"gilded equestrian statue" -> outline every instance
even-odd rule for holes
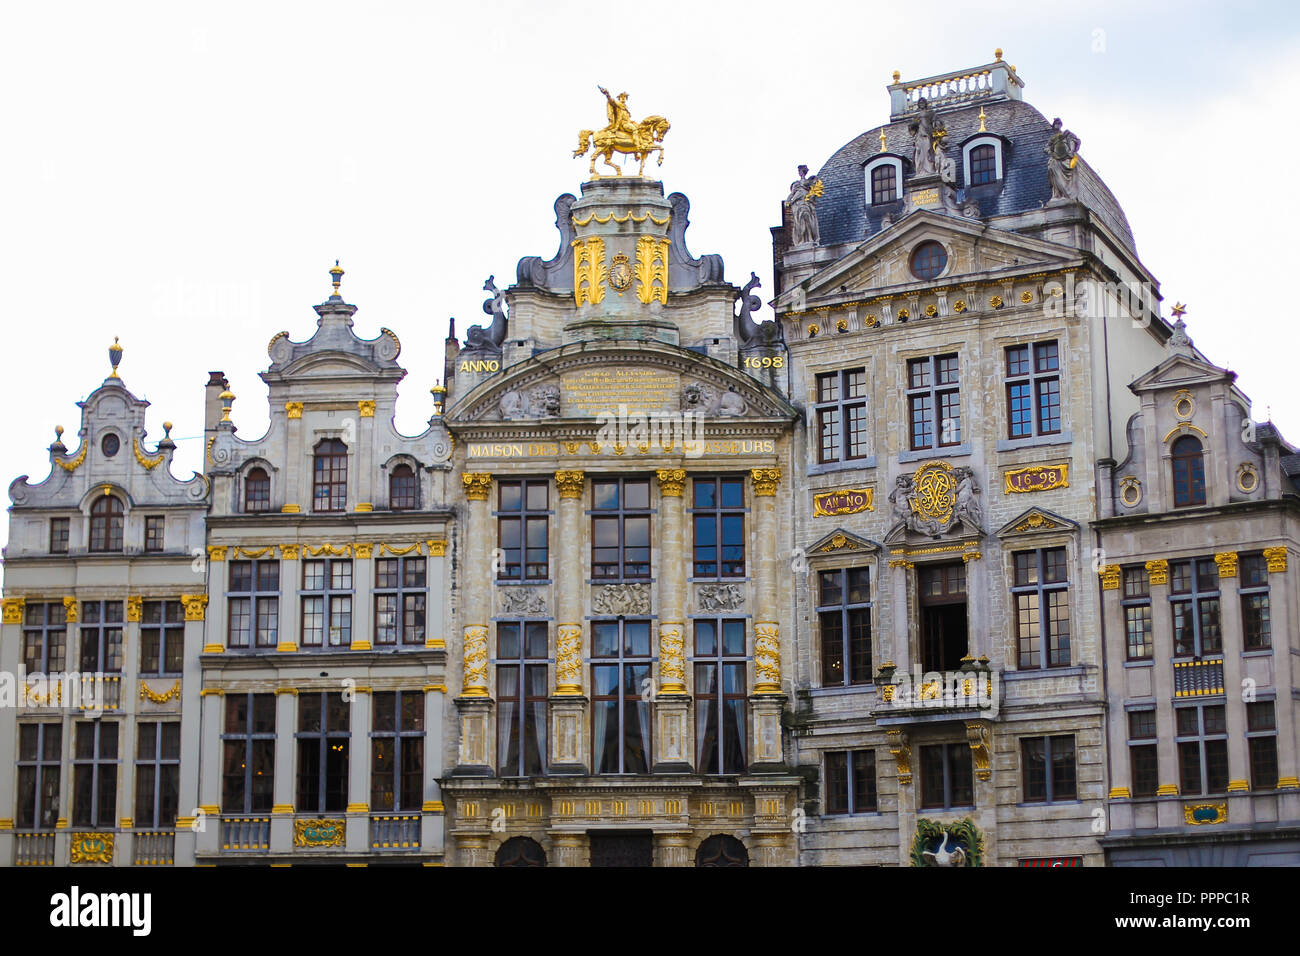
[[[670,127],[668,120],[662,116],[650,115],[638,123],[632,121],[627,105],[627,92],[620,93],[615,100],[604,87],[597,87],[607,100],[607,126],[599,131],[580,130],[580,145],[574,152],[574,157],[582,156],[591,148],[590,174],[595,178],[601,178],[595,168],[597,159],[603,157],[604,164],[614,170],[615,175],[622,176],[621,168],[611,161],[614,152],[636,156],[640,163],[637,176],[643,178],[645,162],[653,151],[658,153],[657,164],[663,163],[663,137]]]

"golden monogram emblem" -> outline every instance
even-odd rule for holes
[[[618,253],[614,257],[608,276],[610,286],[620,294],[630,288],[633,278],[633,272],[627,256],[622,253]]]
[[[910,502],[913,511],[925,518],[934,519],[946,524],[952,516],[954,510],[956,484],[954,480],[951,467],[945,464],[931,464],[923,467],[914,474],[915,490]]]

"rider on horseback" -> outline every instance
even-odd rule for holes
[[[629,109],[626,104],[628,94],[624,92],[619,94],[616,101],[605,87],[597,87],[607,99],[607,109],[608,125],[602,132],[607,131],[613,133],[621,132],[627,134],[638,148],[642,148],[639,126],[632,120]]]

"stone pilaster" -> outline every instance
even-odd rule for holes
[[[202,815],[196,827],[194,844],[196,852],[214,853],[219,849],[220,829],[219,813],[226,808],[220,808],[221,793],[222,755],[221,741],[223,709],[223,694],[218,690],[207,688],[200,692],[201,710],[199,725],[199,765],[196,769],[199,809]],[[182,801],[180,808],[183,816],[188,809]],[[183,781],[187,762],[182,760]],[[178,845],[183,832],[178,826]],[[184,716],[182,722],[182,735],[185,740]]]
[[[490,691],[488,624],[490,609],[491,566],[490,559],[491,528],[489,500],[492,488],[492,475],[484,473],[466,473],[462,476],[468,515],[465,539],[466,558],[464,576],[462,655],[462,689],[457,701],[460,714],[460,739],[457,774],[490,775],[492,771],[492,700]]]
[[[279,546],[280,559],[280,568],[281,598],[278,617],[278,630],[276,650],[280,652],[294,652],[298,650],[301,630],[301,618],[297,594],[298,589],[301,585],[301,566],[299,562],[302,547],[297,544],[283,544]],[[250,636],[250,641],[255,641],[255,637]]]
[[[655,739],[655,772],[691,772],[694,757],[691,744],[690,699],[687,695],[686,670],[686,578],[690,557],[685,537],[685,520],[683,496],[686,479],[685,469],[658,469],[657,474],[661,496],[659,508],[660,542],[658,569],[659,665],[657,690],[654,701]]]
[[[492,853],[489,846],[489,835],[485,833],[457,833],[458,865],[464,867],[489,867],[493,864]]]
[[[292,841],[294,810],[294,793],[293,764],[295,755],[293,734],[296,722],[297,692],[292,688],[281,687],[276,690],[276,739],[273,787],[273,802],[270,839],[272,852],[287,852],[291,849]]]
[[[550,831],[552,846],[551,858],[547,861],[551,865],[565,867],[586,867],[590,865],[590,852],[589,839],[584,832]]]
[[[552,772],[585,774],[587,770],[587,702],[583,682],[584,559],[582,517],[585,477],[581,471],[557,471],[554,477],[559,494],[557,532],[556,615],[555,687],[550,706],[550,768]]]
[[[689,867],[693,865],[690,849],[691,830],[665,833],[657,832],[654,836],[654,866],[659,867]]]
[[[753,731],[750,765],[752,772],[781,772],[784,766],[780,717],[786,698],[782,691],[780,626],[777,620],[777,577],[778,533],[776,525],[775,498],[781,475],[779,468],[752,469],[754,494],[755,540],[758,544],[752,557],[755,614],[753,651],[755,679],[750,699]]]
[[[349,852],[367,852],[369,848],[369,790],[371,767],[371,757],[370,734],[372,726],[372,698],[368,689],[358,689],[353,690],[349,713],[351,736],[348,771],[348,794],[346,808],[346,845]]]

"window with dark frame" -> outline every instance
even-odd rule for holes
[[[929,280],[936,278],[942,273],[947,264],[947,252],[942,244],[933,240],[928,240],[919,244],[912,253],[910,259],[910,266],[912,274],[918,279]]]
[[[543,621],[497,622],[497,690],[499,775],[504,776],[537,776],[545,773],[548,687],[548,623]]]
[[[227,595],[228,621],[228,646],[233,648],[272,647],[277,646],[279,594],[279,561],[274,559],[262,560],[238,560],[230,562]]]
[[[179,601],[146,601],[142,603],[140,631],[140,671],[142,676],[180,675],[183,669],[184,635],[184,605]]]
[[[871,171],[871,204],[876,205],[895,201],[898,197],[896,168],[891,163],[884,163],[874,167]]]
[[[89,550],[93,552],[118,552],[123,550],[123,536],[124,510],[121,501],[113,495],[105,494],[96,499],[91,508]]]
[[[123,636],[124,629],[123,606],[121,601],[83,601],[81,605],[80,650],[79,667],[82,674],[122,673]]]
[[[17,767],[17,800],[15,816],[15,828],[19,830],[54,830],[59,815],[62,756],[62,726],[59,721],[35,723],[21,723],[18,728],[19,740]]]
[[[425,644],[426,634],[427,564],[424,556],[381,558],[375,561],[374,599],[375,603],[375,645],[393,645],[397,644],[421,646]]]
[[[389,485],[389,506],[391,510],[415,510],[418,506],[418,486],[416,473],[409,464],[402,463],[395,466],[390,476]]]
[[[818,374],[816,378],[816,400],[814,410],[818,437],[818,460],[822,463],[857,460],[867,457],[869,430],[867,414],[867,393],[865,367]]]
[[[826,796],[822,812],[827,815],[877,813],[877,791],[875,753],[873,749],[850,751],[830,751],[825,754]]]
[[[1058,735],[1021,738],[1023,797],[1024,803],[1048,803],[1077,800],[1077,777],[1074,735]]]
[[[746,623],[744,619],[694,619],[694,680],[696,744],[696,765],[700,774],[736,774],[744,772],[747,764],[746,755],[747,701]]]
[[[1204,558],[1169,563],[1169,584],[1171,608],[1173,617],[1174,657],[1202,657],[1208,654],[1222,654],[1219,578],[1216,564],[1212,559]]]
[[[224,731],[221,736],[223,749],[221,809],[223,813],[268,813],[272,810],[276,738],[276,698],[274,694],[239,693],[225,695],[226,717]]]
[[[502,553],[502,560],[496,576],[502,580],[546,580],[549,576],[549,479],[498,481],[498,546]]]
[[[872,671],[870,570],[866,567],[817,571],[817,611],[820,630],[822,666],[822,686],[850,686],[872,683]]]
[[[907,362],[907,394],[910,429],[910,449],[918,450],[961,444],[961,424],[958,356],[953,353],[931,357],[911,359]]]
[[[1061,419],[1060,364],[1058,344],[1054,340],[1010,347],[1006,348],[1006,389],[1008,406],[1008,436],[1012,439],[1061,433]]]
[[[118,762],[119,724],[113,721],[94,720],[74,722],[74,751],[72,759],[73,787],[71,821],[73,826],[97,829],[117,829],[116,805]]]
[[[50,518],[49,539],[49,552],[53,554],[65,554],[69,552],[70,523],[69,518],[63,517]]]
[[[270,510],[270,479],[267,471],[260,467],[255,467],[246,474],[244,482],[245,495],[244,510],[249,513],[264,512]]]
[[[597,774],[644,774],[650,771],[652,749],[651,706],[642,693],[651,677],[650,620],[615,619],[592,621],[592,709],[594,757],[593,772]]]
[[[1251,779],[1250,784],[1251,790],[1276,790],[1278,785],[1277,727],[1274,700],[1247,702],[1246,707],[1247,731],[1246,736],[1249,758]]]
[[[174,827],[178,812],[179,796],[180,740],[180,721],[143,721],[137,724],[137,744],[135,754],[135,802],[133,822],[135,827],[141,829],[161,829]]]
[[[1122,568],[1122,595],[1121,604],[1125,615],[1126,651],[1127,660],[1150,660],[1153,656],[1152,606],[1149,587],[1149,576],[1145,567],[1140,565]]]
[[[1131,777],[1131,795],[1135,798],[1155,796],[1159,787],[1158,776],[1158,754],[1156,712],[1153,708],[1128,712],[1129,746]]]
[[[1227,745],[1226,708],[1222,703],[1175,707],[1175,741],[1178,754],[1180,782],[1179,792],[1183,795],[1201,795],[1226,793],[1229,781]]]
[[[144,551],[149,552],[160,552],[164,550],[165,544],[165,516],[150,515],[145,517],[145,534]]]
[[[302,612],[301,645],[308,648],[334,648],[350,646],[352,641],[352,616],[353,588],[352,563],[350,559],[329,558],[302,561]]]
[[[969,185],[979,185],[997,181],[996,147],[988,143],[975,146],[970,150],[969,161],[971,178]]]
[[[692,478],[693,490],[691,516],[693,531],[693,573],[696,578],[744,577],[746,573],[745,558],[745,479],[741,477]]]
[[[650,484],[648,479],[619,478],[593,480],[592,542],[592,578],[606,580],[645,580],[650,578],[651,553],[650,530]]]
[[[313,479],[313,510],[319,512],[342,511],[346,510],[347,486],[347,447],[340,439],[324,439],[315,447]]]
[[[1174,492],[1174,507],[1202,505],[1206,504],[1206,496],[1203,451],[1201,442],[1192,435],[1183,435],[1174,441],[1171,447],[1171,458]]]
[[[1014,552],[1014,582],[1011,591],[1015,603],[1018,650],[1018,668],[1022,670],[1069,666],[1071,658],[1067,554],[1064,547]]]
[[[374,721],[371,736],[371,811],[419,811],[423,805],[423,778],[425,694],[420,690],[372,693]]]
[[[296,810],[301,813],[336,813],[345,811],[348,803],[351,705],[341,693],[302,691],[298,697],[298,730],[295,734],[298,752]]]
[[[66,607],[62,602],[34,602],[25,604],[23,631],[23,662],[27,674],[49,674],[63,671],[65,667],[67,638]]]
[[[1271,648],[1271,618],[1268,573],[1265,559],[1261,553],[1240,555],[1238,589],[1241,603],[1243,634],[1243,646],[1245,650],[1263,650]]]
[[[974,793],[972,755],[969,744],[962,742],[920,746],[921,806],[926,809],[949,809],[974,806]]]

